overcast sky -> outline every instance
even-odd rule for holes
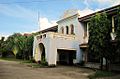
[[[80,15],[83,16],[96,11],[106,8],[116,5],[120,3],[120,0],[0,0],[0,36],[7,36],[17,32],[23,33],[28,32],[33,32],[41,30],[39,29],[44,29],[52,26],[56,24],[55,22],[59,20],[61,15],[62,15],[65,10],[72,9],[76,9],[80,10]],[[38,20],[38,15],[39,17],[39,23]]]

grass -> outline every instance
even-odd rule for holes
[[[116,74],[112,72],[104,71],[97,70],[95,73],[95,74],[87,76],[90,78],[88,79],[94,79],[104,77],[109,77],[114,75]]]
[[[21,63],[19,64],[23,64],[29,67],[36,68],[42,68],[40,67],[44,68],[42,67],[47,67],[47,66],[43,64],[33,63],[33,61],[29,60],[25,60],[13,58],[4,58],[0,57],[0,60],[12,61],[16,61]]]
[[[29,67],[36,68],[42,68],[45,67],[43,68],[48,67],[47,65],[43,64],[33,63],[33,61],[31,60],[25,60],[13,58],[4,58],[0,57],[0,60],[12,61],[16,61],[20,63],[21,64],[23,64]]]
[[[31,68],[42,68],[45,67],[43,68],[48,67],[41,64],[38,64],[34,63],[30,65],[33,67]]]
[[[8,58],[0,57],[0,60],[4,60],[11,61],[22,61],[22,60],[14,58]]]

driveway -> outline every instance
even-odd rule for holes
[[[25,65],[18,63],[20,62],[10,61],[0,60],[0,79],[88,79],[88,77],[86,77],[90,74],[94,72],[93,71],[89,69],[81,68],[70,66],[58,66],[54,68],[36,68],[28,67]]]

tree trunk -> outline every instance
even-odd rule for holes
[[[103,69],[103,57],[100,58],[100,65],[101,63],[100,68],[102,71]]]
[[[110,62],[110,60],[106,58],[106,69],[107,71],[111,71]]]
[[[109,71],[108,70],[109,68],[108,67],[108,60],[109,59],[105,58],[106,59],[106,63],[105,70]]]

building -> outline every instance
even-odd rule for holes
[[[116,29],[118,25],[117,26],[117,21],[118,17],[117,19],[117,13],[118,9],[120,6],[120,5],[116,5],[118,6],[111,7],[97,12],[89,15],[87,15],[78,19],[82,26],[83,24],[84,26],[84,38],[82,39],[87,40],[88,40],[89,35],[88,31],[89,23],[91,16],[95,16],[96,13],[99,13],[106,12],[109,20],[110,21],[110,25],[111,29],[110,28],[111,34],[111,41],[113,46],[113,50],[115,53],[115,50],[114,50],[116,39],[115,41],[116,34],[115,36]],[[88,42],[86,42],[81,44],[80,43],[80,48],[83,52],[83,58],[86,63],[89,62],[94,62],[99,63],[100,61],[101,60],[95,59],[95,57],[91,55],[91,54],[87,52]],[[120,63],[120,60],[119,61]]]
[[[89,31],[88,33],[88,24],[91,17],[92,16],[93,16],[97,13],[99,13],[106,12],[109,17],[109,18],[111,21],[111,34],[114,33],[117,26],[115,25],[116,23],[116,15],[115,17],[117,10],[118,6],[120,6],[120,5],[118,5],[116,6],[102,10],[92,14],[81,17],[80,18],[80,14],[78,10],[69,10],[65,12],[60,20],[58,21],[57,22],[58,25],[44,30],[40,31],[40,34],[34,37],[33,55],[33,56],[36,61],[40,61],[45,58],[48,63],[48,65],[57,65],[58,63],[63,64],[76,64],[81,62],[82,61],[88,62],[88,60],[93,60],[91,59],[90,59],[88,54],[87,52]],[[114,38],[113,39],[114,41]]]

